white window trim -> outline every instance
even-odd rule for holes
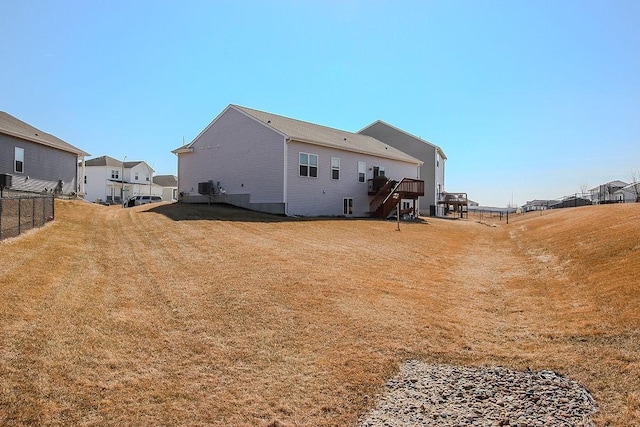
[[[358,173],[357,178],[358,182],[362,183],[366,183],[367,179],[366,178],[366,162],[362,161],[358,161]],[[360,179],[360,173],[364,174],[363,175],[363,178],[361,182]],[[362,172],[360,171],[360,167],[362,164]]]
[[[25,173],[24,149],[25,148],[19,147],[15,147],[14,154],[14,173]],[[18,171],[16,167],[18,162],[21,162],[21,166],[22,166],[20,171]]]
[[[340,180],[340,158],[336,157],[331,157],[331,167],[330,176],[331,180]],[[334,170],[338,172],[338,178],[334,178],[333,174]],[[334,166],[334,160],[337,160],[337,167]]]
[[[313,178],[318,178],[319,159],[319,155],[305,152],[299,152],[298,158],[299,162],[298,173],[300,177]],[[302,175],[300,172],[300,166],[307,166],[307,175]],[[303,154],[307,156],[307,163],[305,164],[301,163],[301,159],[300,158]],[[316,166],[311,166],[311,156],[315,156],[316,160]],[[310,172],[311,172],[311,167],[316,167],[316,176],[312,176]]]

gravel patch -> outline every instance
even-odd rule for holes
[[[358,427],[446,426],[594,426],[590,417],[598,409],[588,390],[573,381],[549,370],[517,372],[500,367],[462,367],[447,365],[432,365],[412,360],[405,363],[398,375],[387,382],[385,391],[377,406],[359,420]]]

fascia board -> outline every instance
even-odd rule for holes
[[[83,151],[79,149],[73,150],[73,149],[57,146],[45,140],[35,137],[33,137],[9,130],[5,129],[0,129],[0,133],[2,133],[21,139],[28,141],[37,143],[45,146],[81,156],[90,156],[90,154]]]
[[[366,126],[356,133],[359,133],[379,123],[391,128],[408,136],[419,141],[427,144],[437,149],[441,156],[446,160],[447,158],[445,154],[442,149],[438,146],[424,139],[414,135],[397,127],[390,124],[382,120],[377,120],[370,124],[371,125]]]

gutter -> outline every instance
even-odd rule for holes
[[[414,164],[421,165],[425,163],[415,158],[412,160],[393,155],[389,155],[388,153],[375,153],[370,151],[364,150],[353,149],[333,144],[325,143],[320,142],[311,140],[306,140],[302,138],[295,138],[293,139],[289,137],[287,141],[293,141],[313,145],[325,147],[333,149],[337,149],[343,151],[351,152],[359,154],[363,154],[384,159],[389,159]],[[388,146],[388,144],[384,144]]]

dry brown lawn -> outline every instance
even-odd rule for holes
[[[640,204],[587,207],[521,215],[491,227],[471,219],[457,221],[430,219],[425,223],[402,224],[400,233],[393,222],[366,220],[291,220],[218,206],[148,205],[130,209],[57,201],[55,222],[0,245],[0,425],[221,425],[350,426],[374,404],[386,381],[408,358],[465,365],[499,365],[514,369],[551,369],[580,382],[592,392],[600,408],[594,419],[598,425],[640,426]]]

